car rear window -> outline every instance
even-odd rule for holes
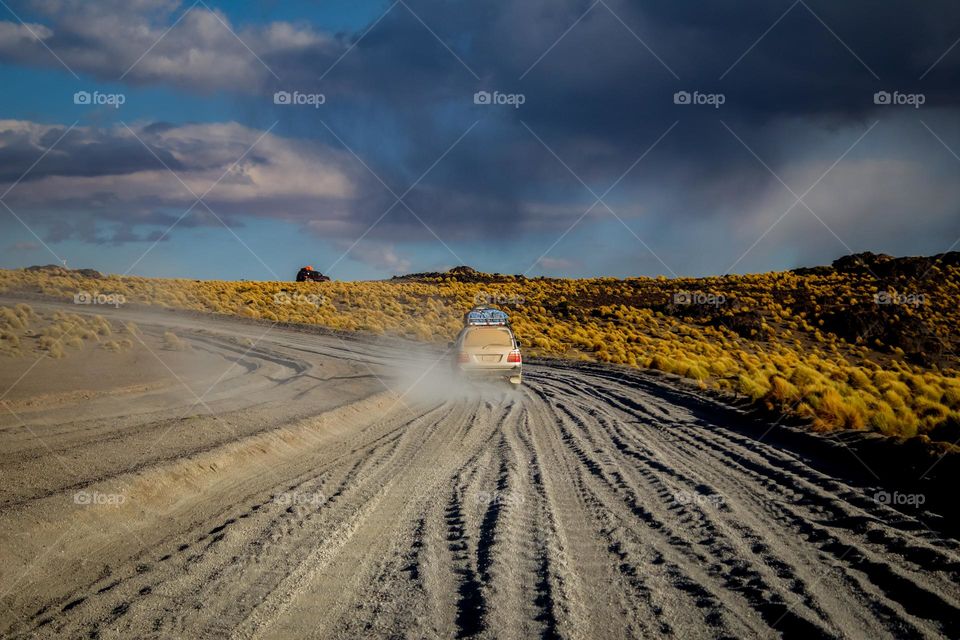
[[[496,327],[476,327],[478,328],[469,329],[463,339],[463,346],[470,347],[501,346],[508,347],[512,346],[511,332],[508,329]]]

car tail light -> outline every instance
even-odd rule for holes
[[[461,363],[467,363],[470,361],[469,354],[465,352],[460,352],[458,355],[458,362]]]
[[[515,349],[510,352],[507,357],[507,363],[520,363],[522,362],[521,358],[521,354],[519,350]]]

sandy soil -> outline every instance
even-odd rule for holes
[[[529,365],[522,389],[459,386],[434,352],[212,318],[121,309],[95,310],[140,324],[144,339],[126,353],[85,352],[59,360],[2,360],[0,430],[0,634],[13,637],[314,638],[402,637],[427,638],[819,637],[883,638],[960,636],[960,544],[929,531],[924,520],[875,501],[871,488],[826,475],[816,461],[746,432],[725,413],[704,411],[652,376],[583,365]],[[171,328],[192,347],[187,351],[164,350],[161,334]]]

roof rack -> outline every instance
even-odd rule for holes
[[[481,306],[474,308],[467,313],[465,317],[465,324],[469,326],[505,326],[509,325],[509,315],[500,310]]]

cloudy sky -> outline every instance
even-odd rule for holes
[[[286,279],[307,262],[338,279],[374,278],[468,264],[484,271],[559,276],[698,275],[763,271],[826,263],[841,255],[866,250],[902,255],[947,252],[960,237],[960,8],[948,0],[908,1],[745,0],[723,3],[621,0],[362,0],[226,2],[219,0],[1,0],[0,22],[0,268],[57,262],[137,275],[241,279]]]

